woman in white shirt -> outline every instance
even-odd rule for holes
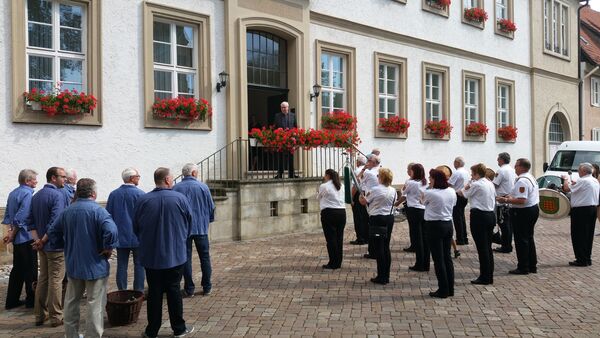
[[[322,226],[327,245],[329,260],[328,264],[321,266],[325,269],[339,269],[342,263],[343,249],[343,237],[346,220],[346,216],[344,200],[344,194],[340,180],[339,174],[333,169],[326,169],[324,177],[324,181],[319,188],[318,197],[320,205]]]
[[[380,168],[377,175],[379,184],[370,190],[366,196],[360,195],[360,203],[367,206],[369,217],[369,234],[373,249],[372,253],[377,261],[377,276],[371,279],[371,282],[384,285],[389,283],[389,279],[391,263],[390,242],[394,221],[393,212],[394,203],[396,199],[397,192],[391,185],[393,178],[392,172],[386,168]]]
[[[448,180],[445,174],[441,170],[432,169],[429,173],[430,188],[425,191],[423,198],[423,203],[425,206],[425,211],[424,216],[427,239],[430,249],[438,282],[438,290],[429,293],[430,297],[445,298],[454,295],[454,271],[451,254],[451,242],[453,233],[452,212],[457,200],[455,190],[449,187]]]
[[[478,278],[471,281],[471,283],[484,285],[493,284],[493,277],[494,265],[492,247],[492,242],[493,230],[496,224],[495,211],[495,188],[492,182],[485,177],[486,172],[486,168],[484,164],[479,163],[471,167],[471,181],[458,193],[469,199],[470,207],[470,226],[472,235],[477,249],[480,266],[480,273]]]
[[[400,199],[400,203],[406,201],[407,205],[406,211],[412,245],[410,246],[415,250],[416,260],[414,265],[409,267],[410,270],[417,271],[430,271],[430,253],[428,244],[423,232],[423,227],[425,207],[421,202],[421,197],[427,188],[427,183],[423,166],[417,163],[410,166],[409,171],[410,179],[406,182]]]

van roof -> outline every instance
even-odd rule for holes
[[[560,145],[558,150],[589,150],[600,151],[600,141],[565,141]]]

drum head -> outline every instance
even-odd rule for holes
[[[452,174],[452,170],[449,166],[443,165],[441,165],[437,167],[434,169],[442,171],[446,176],[449,179]]]
[[[540,201],[539,205],[540,213],[540,217],[551,219],[560,219],[565,217],[569,215],[570,211],[570,202],[568,198],[562,193],[552,189],[547,189],[543,188],[539,190]]]

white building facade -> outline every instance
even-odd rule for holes
[[[78,169],[80,177],[93,177],[99,184],[99,200],[105,200],[109,192],[120,184],[120,172],[129,165],[141,169],[143,190],[152,189],[152,172],[161,165],[178,171],[184,163],[200,161],[239,137],[246,138],[249,127],[268,125],[283,99],[296,111],[299,127],[320,128],[320,114],[339,108],[357,116],[361,150],[367,152],[376,147],[382,150],[383,164],[396,172],[395,184],[406,180],[405,167],[410,162],[422,162],[426,168],[451,164],[454,157],[464,156],[468,165],[482,162],[495,169],[497,153],[505,151],[516,157],[534,158],[533,57],[532,27],[543,19],[541,13],[532,13],[531,1],[503,0],[456,0],[448,7],[435,6],[435,0],[159,0],[151,1],[135,0],[0,0],[0,140],[5,160],[1,163],[0,204],[4,204],[20,169],[33,168],[43,177],[47,168],[54,165]],[[50,90],[60,81],[62,86],[96,95],[99,104],[93,113],[74,116],[51,115],[30,109],[21,94],[35,87]],[[188,123],[156,118],[151,112],[155,97],[165,98],[178,96],[204,98],[212,105],[213,115],[205,120]],[[406,134],[387,134],[377,129],[378,118],[397,115],[408,119],[411,125]],[[454,129],[440,140],[424,132],[427,120],[448,120]],[[490,18],[482,23],[465,20],[464,10],[473,7],[483,8]],[[465,126],[472,122],[484,122],[490,130],[486,136],[469,136]],[[498,128],[511,125],[518,128],[517,140],[505,141],[497,134]],[[501,31],[499,19],[507,19],[517,24],[516,32]],[[225,88],[216,89],[220,72],[230,74]],[[322,87],[319,98],[311,100],[310,94],[315,83]],[[570,15],[576,12],[576,2],[565,1]],[[574,35],[571,20],[565,34]]]

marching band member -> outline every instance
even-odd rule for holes
[[[442,298],[446,298],[454,295],[454,270],[450,250],[453,230],[452,221],[452,210],[456,203],[456,194],[454,189],[450,188],[446,177],[444,173],[433,168],[429,173],[430,188],[424,192],[423,201],[425,208],[424,218],[425,220],[425,228],[438,283],[438,290],[429,293],[430,297]]]
[[[534,227],[539,215],[539,197],[538,186],[535,179],[529,172],[531,165],[530,161],[524,158],[516,160],[515,167],[515,171],[518,176],[510,195],[503,197],[497,196],[497,201],[501,203],[507,203],[511,205],[511,220],[513,225],[515,245],[518,262],[517,268],[508,272],[514,274],[525,275],[529,273],[537,273],[537,260],[536,249],[534,239]]]
[[[469,179],[469,174],[464,167],[465,163],[464,158],[459,156],[455,158],[453,165],[455,169],[448,181],[449,185],[454,189],[457,195],[457,199],[456,204],[453,209],[453,221],[456,234],[456,245],[464,245],[468,244],[467,231],[465,217],[465,208],[467,204],[467,200],[465,197],[458,195],[458,193]]]
[[[356,235],[356,240],[350,242],[350,244],[355,245],[363,245],[368,243],[368,213],[365,206],[364,206],[359,203],[359,197],[360,195],[358,187],[352,185],[352,207],[354,226],[355,231]],[[360,153],[356,159],[356,163],[355,176],[358,177],[365,165],[367,161],[366,157]]]
[[[567,192],[571,191],[571,236],[574,253],[576,260],[569,262],[569,265],[582,267],[592,265],[591,257],[597,212],[597,208],[599,200],[600,185],[597,179],[592,176],[593,166],[589,163],[583,163],[578,166],[579,179],[575,182],[571,182],[568,175],[562,175],[563,185],[563,190]]]
[[[500,167],[495,178],[493,179],[493,183],[496,189],[496,195],[500,197],[508,196],[512,191],[516,177],[514,169],[509,165],[510,161],[510,154],[503,152],[497,156],[497,162]],[[501,246],[494,249],[495,252],[504,253],[508,253],[512,252],[512,243],[513,231],[511,223],[510,214],[508,206],[503,204],[497,204],[496,209],[496,215],[501,234],[500,241]]]
[[[318,191],[318,196],[321,213],[321,221],[323,230],[327,245],[327,249],[329,257],[329,262],[322,267],[325,269],[338,269],[341,267],[343,254],[343,236],[346,223],[346,214],[344,200],[344,191],[341,184],[339,175],[334,169],[327,169],[323,179],[324,183],[321,184]]]
[[[409,226],[409,230],[411,234],[411,246],[416,254],[416,261],[414,265],[409,267],[410,270],[417,271],[429,271],[430,267],[430,251],[423,229],[425,207],[421,202],[420,198],[427,188],[427,182],[424,169],[422,165],[418,164],[412,164],[408,171],[410,176],[403,189],[399,204],[400,203],[407,201],[407,219]]]
[[[469,200],[471,208],[470,213],[470,221],[471,233],[477,249],[480,266],[480,274],[478,278],[471,281],[471,283],[484,285],[493,284],[493,275],[494,267],[492,247],[492,239],[493,231],[496,222],[494,210],[495,206],[495,189],[493,183],[485,178],[486,166],[480,163],[471,167],[471,175],[472,181],[465,185],[464,189],[460,193]]]
[[[367,194],[379,184],[377,176],[380,165],[380,160],[379,156],[370,153],[367,157],[367,162],[357,177],[360,181],[361,187],[361,191]],[[368,249],[368,253],[364,254],[364,258],[376,259],[373,253],[373,244],[369,232]],[[368,227],[369,231],[371,229],[371,225],[369,223]],[[370,222],[370,216],[369,219]]]

